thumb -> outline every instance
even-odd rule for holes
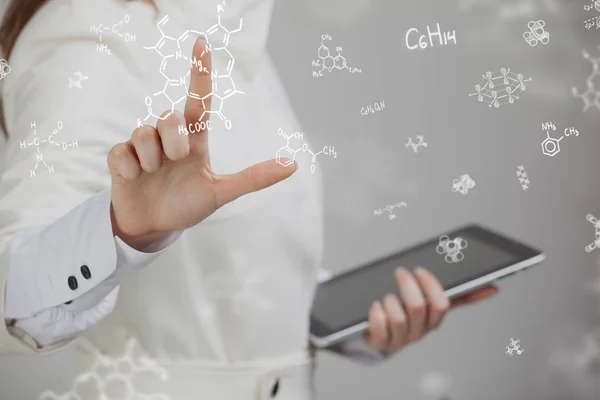
[[[220,207],[246,194],[261,190],[269,187],[291,176],[297,169],[296,161],[285,168],[274,159],[256,164],[244,170],[234,174],[226,175],[219,175],[217,178],[217,183],[215,188],[216,194],[217,207]],[[284,165],[290,160],[285,159],[281,159]]]

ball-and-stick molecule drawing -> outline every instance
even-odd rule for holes
[[[503,68],[493,73],[488,71],[484,74],[482,79],[479,84],[475,85],[475,93],[470,93],[469,96],[477,96],[479,102],[483,102],[492,107],[498,108],[507,104],[513,104],[526,89],[525,83],[531,81],[531,78],[527,79],[521,74],[516,74],[508,68]]]

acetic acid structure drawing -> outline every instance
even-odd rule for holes
[[[321,154],[334,158],[338,157],[334,147],[330,146],[324,146],[322,150],[316,153],[313,152],[309,147],[307,142],[304,142],[300,148],[294,149],[290,146],[290,139],[296,139],[303,140],[304,134],[303,132],[296,132],[289,135],[284,132],[282,128],[278,128],[278,135],[283,137],[286,141],[286,145],[277,150],[276,155],[276,162],[282,166],[286,167],[295,162],[297,152],[307,152],[311,154],[312,158],[312,163],[310,169],[311,173],[314,173],[316,168],[316,157]]]
[[[185,101],[188,97],[202,102],[204,110],[196,122],[190,122],[185,130],[180,127],[180,133],[185,134],[212,129],[211,119],[204,120],[207,114],[212,117],[213,113],[218,116],[227,130],[232,129],[232,121],[226,118],[223,109],[226,100],[237,94],[244,94],[244,92],[237,89],[233,77],[233,70],[235,63],[235,59],[228,48],[231,35],[241,31],[243,19],[239,18],[239,25],[232,30],[222,25],[221,14],[224,10],[225,1],[217,6],[217,23],[204,32],[193,30],[186,30],[178,37],[167,36],[162,28],[169,20],[168,15],[162,18],[156,25],[162,36],[155,45],[144,49],[155,51],[162,59],[159,70],[165,81],[162,90],[146,97],[145,102],[148,112],[143,120],[138,119],[138,126],[152,117],[161,120],[168,118],[175,110],[176,106]],[[194,56],[190,57],[182,51],[183,43],[193,36],[202,37],[206,40],[205,52],[210,52],[218,58],[226,60],[226,66],[225,71],[219,71],[214,62],[211,72]],[[193,68],[204,73],[210,73],[212,81],[212,89],[210,93],[202,95],[190,91],[187,82]],[[167,70],[168,64],[180,60],[191,66],[182,76],[169,76]],[[153,99],[162,95],[170,104],[170,108],[165,114],[161,116],[163,110],[159,111],[152,108]],[[162,53],[164,47],[176,49],[174,51]],[[207,107],[209,99],[211,103],[211,108]],[[169,42],[170,46],[164,46]]]
[[[397,202],[399,203],[388,205],[385,206],[385,207],[374,210],[374,214],[375,216],[379,216],[385,214],[383,213],[387,211],[389,220],[394,220],[396,217],[395,210],[403,207],[407,207],[407,204],[404,202]]]
[[[330,73],[334,70],[345,70],[353,74],[360,73],[363,71],[358,68],[348,66],[346,58],[342,54],[343,48],[338,46],[335,50],[338,55],[332,55],[329,47],[324,42],[330,42],[332,39],[331,35],[327,34],[323,34],[321,37],[321,44],[317,51],[318,58],[312,61],[313,70],[312,75],[313,78],[319,78],[324,76],[324,72]]]
[[[524,351],[524,350],[520,348],[520,340],[518,339],[516,340],[512,338],[510,339],[510,343],[506,348],[506,354],[512,356],[515,352],[517,355],[521,355]]]
[[[529,21],[528,26],[529,30],[523,33],[523,37],[528,44],[533,47],[540,43],[544,45],[549,43],[550,37],[549,33],[544,29],[545,25],[545,21],[541,20],[536,21]]]
[[[586,88],[584,92],[581,92],[578,88],[574,87],[572,89],[573,96],[582,100],[584,104],[583,113],[594,107],[598,110],[600,110],[600,57],[593,58],[587,51],[584,51],[582,56],[592,64],[592,71],[586,80]]]
[[[120,38],[123,42],[136,42],[136,34],[128,32],[123,32],[123,27],[130,23],[130,15],[125,15],[121,20],[115,23],[106,25],[102,24],[97,25],[93,24],[90,25],[90,32],[98,34],[98,40],[99,42],[96,46],[96,51],[109,55],[112,55],[112,51],[107,44],[103,42],[103,35],[113,35]]]
[[[78,71],[74,73],[75,77],[76,78],[68,78],[69,80],[68,89],[75,87],[79,89],[82,89],[82,85],[81,87],[82,82],[88,79],[88,76],[84,76],[80,71]]]
[[[599,14],[584,21],[584,25],[587,30],[594,29],[600,29],[600,14]],[[587,13],[591,11],[596,13],[600,13],[600,0],[597,0],[589,4],[584,5],[584,9]]]
[[[458,237],[452,239],[447,235],[442,235],[439,239],[438,245],[436,247],[436,252],[441,255],[445,255],[444,259],[448,264],[457,263],[464,259],[464,255],[462,252],[462,250],[466,249],[468,245],[467,241],[462,238]]]
[[[566,137],[579,136],[579,132],[576,128],[572,127],[565,128],[561,137],[557,139],[551,136],[551,132],[556,130],[556,126],[551,122],[546,122],[542,124],[542,130],[546,133],[546,137],[541,144],[542,148],[542,153],[547,156],[553,157],[560,152],[560,141]]]
[[[596,249],[600,247],[600,220],[599,220],[591,214],[587,214],[586,219],[587,221],[593,225],[594,225],[595,233],[595,240],[591,243],[585,247],[585,252],[590,253]]]
[[[452,191],[460,193],[464,195],[468,194],[468,191],[476,186],[475,182],[468,174],[464,174],[458,178],[453,180]]]
[[[521,165],[517,167],[517,169],[516,174],[518,178],[523,190],[527,190],[529,187],[530,182],[526,172],[523,165]]]
[[[0,80],[4,79],[11,71],[11,68],[8,63],[5,59],[0,59]]]
[[[485,103],[492,107],[498,108],[504,105],[513,104],[526,89],[525,83],[531,81],[531,78],[525,79],[523,75],[511,72],[510,68],[503,68],[493,73],[488,71],[483,76],[479,84],[475,85],[475,93],[470,93],[469,96],[477,96],[479,102]]]
[[[85,372],[79,375],[73,380],[71,388],[67,393],[59,394],[52,391],[45,391],[40,395],[39,400],[109,400],[113,399],[132,400],[172,400],[165,394],[143,394],[138,391],[133,382],[136,376],[151,374],[155,376],[157,381],[166,382],[169,378],[168,372],[155,361],[146,356],[136,357],[134,353],[137,343],[134,339],[129,339],[124,354],[114,358],[104,355],[98,350],[92,346],[88,346],[94,357],[94,361],[91,367]],[[91,384],[96,396],[90,397],[89,393],[82,395]]]
[[[428,144],[424,141],[425,139],[423,135],[416,135],[416,142],[412,142],[412,137],[409,137],[408,141],[405,145],[405,148],[412,148],[412,149],[414,153],[418,153],[419,146],[424,148],[428,146]]]
[[[57,141],[56,137],[63,127],[62,121],[58,121],[56,127],[50,135],[45,139],[41,139],[37,136],[36,123],[32,121],[31,126],[33,138],[30,142],[24,141],[20,141],[20,149],[26,149],[30,147],[36,147],[36,163],[34,168],[30,169],[30,178],[35,178],[37,169],[42,164],[50,174],[54,172],[54,166],[47,164],[41,149],[42,146],[47,144],[49,145],[58,147],[65,150],[78,147],[78,141],[73,141],[70,143]]]

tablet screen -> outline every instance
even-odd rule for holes
[[[313,303],[312,318],[325,330],[334,332],[363,322],[373,301],[381,298],[388,293],[399,293],[393,273],[396,267],[401,266],[411,269],[421,266],[431,271],[440,281],[446,290],[514,264],[528,258],[531,254],[523,253],[523,247],[511,241],[495,240],[497,236],[486,230],[483,236],[480,229],[467,228],[433,240],[387,258],[370,263],[365,266],[319,286]]]

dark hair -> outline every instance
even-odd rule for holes
[[[8,61],[18,37],[23,29],[34,15],[48,0],[13,0],[7,9],[0,25],[0,47],[4,58]],[[2,104],[0,99],[0,127],[3,131],[5,136],[8,137],[8,133],[6,129]],[[151,4],[156,10],[156,5],[153,0],[138,0]],[[135,0],[123,0],[126,1],[137,1]]]

